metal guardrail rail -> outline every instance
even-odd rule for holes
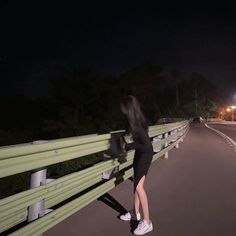
[[[127,161],[120,163],[117,158],[103,161],[100,162],[80,171],[69,174],[54,180],[46,178],[46,167],[50,165],[82,157],[87,155],[104,151],[108,148],[110,136],[117,133],[121,133],[125,130],[118,131],[113,131],[107,134],[97,134],[46,141],[41,141],[25,144],[6,146],[0,148],[0,177],[4,177],[28,171],[34,171],[31,176],[31,189],[18,193],[0,200],[0,233],[6,233],[10,235],[28,236],[39,235],[65,219],[113,188],[119,183],[133,176],[133,170],[132,165],[134,154],[134,150],[128,152]],[[175,147],[178,148],[179,144],[184,138],[188,131],[190,122],[188,120],[179,122],[161,125],[149,126],[149,136],[152,140],[154,151],[153,161],[164,155],[168,159],[168,151]],[[104,173],[109,172],[110,174],[112,169],[112,173],[109,179],[104,179]],[[80,195],[71,200],[69,198]],[[58,203],[62,206],[55,207]]]

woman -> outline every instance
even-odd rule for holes
[[[120,104],[121,110],[126,116],[128,120],[128,130],[132,135],[133,139],[133,143],[124,143],[122,148],[126,151],[133,149],[135,149],[134,160],[133,158],[134,181],[134,204],[133,209],[125,214],[120,216],[120,220],[128,221],[132,219],[141,220],[139,209],[141,203],[142,208],[144,216],[144,219],[140,221],[137,227],[134,231],[134,234],[138,235],[142,235],[153,230],[153,226],[149,216],[148,200],[144,186],[145,178],[147,175],[150,165],[152,161],[153,153],[153,148],[152,144],[148,135],[148,125],[146,120],[142,112],[139,104],[137,100],[134,96],[130,95],[124,98],[123,98]]]

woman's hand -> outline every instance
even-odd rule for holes
[[[126,142],[124,141],[124,137],[120,136],[120,146],[122,150],[122,152],[126,152],[125,145],[126,147]]]

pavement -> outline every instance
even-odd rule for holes
[[[220,135],[204,126],[204,124],[192,124],[189,132],[184,140],[177,149],[170,150],[168,159],[160,158],[151,165],[145,184],[150,210],[150,217],[153,223],[154,230],[146,235],[165,236],[236,236],[236,154],[234,151]],[[108,196],[117,202],[116,207],[99,200],[93,202],[73,215],[43,234],[49,236],[98,236],[102,235],[123,236],[127,236],[132,235],[130,223],[119,220],[118,217],[124,207],[127,211],[132,208],[133,195],[132,191],[133,187],[131,180],[127,180],[110,191]],[[235,127],[220,127],[235,137]]]

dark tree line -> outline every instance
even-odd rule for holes
[[[160,66],[153,63],[145,63],[135,67],[116,77],[102,77],[98,74],[88,69],[74,68],[68,72],[61,75],[57,75],[51,82],[48,97],[36,99],[32,99],[23,96],[19,96],[6,100],[1,100],[1,115],[2,121],[0,127],[0,145],[5,145],[18,143],[29,142],[33,140],[58,138],[93,133],[102,133],[117,129],[123,128],[124,122],[124,118],[119,109],[119,102],[121,97],[131,93],[137,96],[150,123],[153,124],[161,117],[191,117],[199,115],[205,117],[214,116],[218,106],[224,102],[225,97],[223,93],[201,74],[193,74],[188,78],[184,78],[179,71],[166,72]]]

